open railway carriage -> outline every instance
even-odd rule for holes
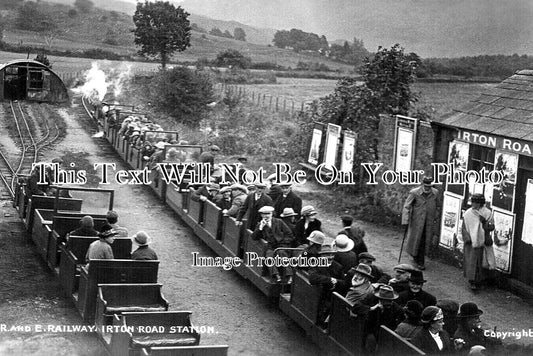
[[[329,354],[348,355],[358,355],[362,353],[362,332],[363,324],[361,320],[351,317],[349,311],[351,306],[347,300],[335,292],[331,298],[331,312],[329,322],[326,328],[319,323],[322,293],[322,289],[309,283],[309,277],[305,271],[296,270],[292,286],[285,283],[273,283],[264,269],[256,265],[246,266],[246,253],[254,253],[263,257],[267,242],[251,240],[251,231],[238,224],[235,219],[224,215],[216,205],[209,201],[204,202],[191,200],[189,187],[172,179],[167,185],[162,181],[158,187],[151,185],[155,192],[194,232],[206,244],[221,258],[242,258],[244,263],[231,268],[244,277],[249,280],[269,298],[279,298],[280,308],[303,328],[309,336]],[[130,334],[126,337],[120,336],[111,342],[112,348],[119,344],[128,345],[130,355],[223,355],[228,351],[226,346],[208,346],[198,350],[198,346],[155,346],[140,349],[133,341],[134,335]],[[400,352],[407,355],[422,355],[421,351],[391,331],[383,328],[379,337],[383,340],[383,344],[378,344],[378,354],[385,355]],[[119,126],[105,125],[108,140],[133,168],[142,169],[147,165],[139,156],[140,152],[133,150],[129,156],[125,154],[126,148],[132,145],[125,139],[116,139]],[[164,153],[166,157],[171,148],[188,147],[181,145],[166,145]],[[115,316],[115,323],[127,326],[127,321]],[[180,161],[167,160],[168,163]],[[127,318],[129,313],[122,313]],[[109,122],[106,115],[105,122]]]

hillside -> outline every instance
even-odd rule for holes
[[[38,6],[51,17],[61,30],[59,36],[53,39],[51,46],[46,46],[45,37],[42,33],[30,31],[23,31],[16,29],[15,22],[17,15],[15,11],[7,11],[4,16],[11,19],[6,25],[4,32],[4,41],[11,44],[19,44],[64,51],[79,51],[92,48],[110,51],[123,55],[135,55],[137,50],[133,42],[134,37],[131,31],[134,27],[131,15],[95,8],[88,14],[79,14],[69,17],[68,12],[72,7],[63,4],[39,2]],[[173,60],[194,62],[202,57],[211,60],[215,59],[218,53],[227,49],[235,49],[252,58],[252,62],[270,62],[281,66],[295,68],[298,62],[323,63],[332,69],[338,69],[344,72],[352,70],[351,66],[340,64],[318,55],[304,54],[299,54],[289,50],[219,37],[193,31],[190,48],[174,56]],[[223,24],[199,17],[191,19],[197,19],[200,27],[218,24],[219,28],[223,30],[227,29],[233,31],[233,27],[241,24],[227,22]],[[246,33],[252,36],[261,37],[261,30],[254,31],[251,27],[246,27],[242,25]],[[54,0],[56,1],[71,2],[67,0]]]

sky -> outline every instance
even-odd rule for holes
[[[232,20],[260,28],[272,28],[278,30],[296,28],[321,35],[325,35],[330,42],[339,39],[351,40],[355,37],[363,40],[368,50],[375,51],[379,45],[388,47],[399,42],[406,50],[415,52],[424,57],[493,54],[533,54],[533,0],[182,0],[173,2],[178,3],[189,12],[222,20]],[[134,4],[136,0],[125,0]]]

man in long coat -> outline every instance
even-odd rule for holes
[[[261,219],[261,217],[258,210],[265,206],[272,206],[274,205],[272,200],[269,196],[265,194],[266,184],[262,183],[256,183],[255,185],[257,189],[255,193],[251,193],[249,194],[241,207],[237,216],[237,221],[241,222],[247,213],[248,223],[246,227],[250,229],[255,229],[255,228]]]
[[[440,205],[437,189],[432,187],[433,178],[429,177],[424,177],[422,186],[411,190],[404,204],[402,215],[402,225],[407,226],[407,237],[406,250],[413,258],[414,262],[419,269],[425,269],[425,253],[430,252],[433,247],[433,237],[436,232],[436,221],[438,216],[437,211]]]
[[[292,208],[297,215],[297,219],[299,217],[302,207],[302,199],[293,192],[291,188],[291,184],[285,184],[280,185],[282,193],[277,199],[274,204],[275,212],[275,216],[279,218],[285,208]]]

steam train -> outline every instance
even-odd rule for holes
[[[323,296],[323,288],[310,284],[308,271],[296,269],[291,284],[273,282],[264,267],[256,265],[238,264],[232,267],[239,275],[248,280],[268,298],[278,303],[280,309],[305,330],[308,335],[327,355],[359,355],[363,353],[363,322],[358,318],[351,317],[349,312],[351,305],[344,297],[333,292],[328,327],[324,329],[319,323],[319,310]],[[186,180],[165,179],[155,170],[150,170],[150,187],[163,203],[167,204],[192,231],[221,258],[230,260],[237,258],[245,260],[248,253],[264,256],[267,245],[266,241],[252,239],[252,232],[233,218],[223,214],[221,209],[210,201],[198,201],[191,199],[192,192]],[[138,115],[133,106],[121,105],[109,105],[105,103],[93,109],[93,117],[103,129],[105,138],[127,164],[137,171],[148,169],[148,163],[144,150],[147,145],[153,145],[156,140],[163,138],[167,143],[163,149],[164,164],[173,165],[181,165],[194,160],[202,153],[202,145],[177,144],[179,133],[160,130],[140,129],[137,134],[127,134],[128,118]],[[423,355],[424,353],[383,325],[380,330],[377,353],[383,355]],[[173,161],[169,154],[172,150],[183,152],[186,159]]]

